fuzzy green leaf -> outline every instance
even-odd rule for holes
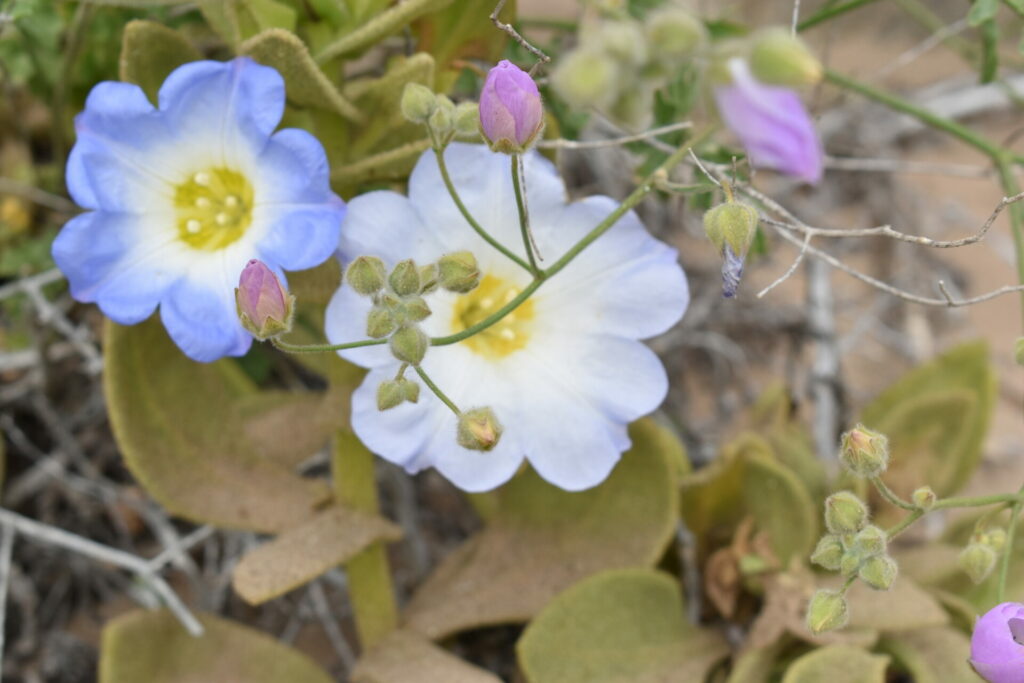
[[[996,391],[996,379],[988,357],[987,345],[980,342],[960,346],[907,374],[865,408],[859,422],[888,436],[891,454],[889,468],[884,477],[889,486],[905,497],[922,484],[929,484],[940,497],[951,495],[963,486],[976,468],[993,409]]]
[[[498,491],[497,510],[483,531],[475,535],[444,560],[413,597],[405,616],[407,626],[434,639],[471,627],[525,621],[539,611],[556,594],[585,577],[606,568],[652,566],[662,554],[674,531],[678,498],[676,477],[682,446],[672,434],[648,419],[635,423],[630,430],[633,445],[603,484],[583,492],[567,492],[545,482],[530,469]]]
[[[160,86],[173,70],[185,63],[200,59],[202,54],[181,34],[175,30],[156,22],[141,20],[133,20],[125,26],[120,57],[120,80],[140,85],[150,101],[155,103]]]
[[[869,653],[861,649],[845,645],[833,645],[810,652],[798,658],[788,669],[781,683],[820,683],[824,681],[831,683],[885,683],[889,657]]]
[[[331,683],[331,677],[304,655],[265,634],[236,623],[210,615],[197,615],[206,632],[200,638],[189,635],[168,611],[135,611],[118,617],[107,624],[103,632],[99,666],[99,683],[279,683]]]
[[[236,392],[217,365],[233,362],[227,359],[211,364],[198,364],[185,357],[167,335],[156,317],[130,328],[108,322],[106,329],[106,367],[104,386],[113,431],[130,470],[154,498],[174,514],[194,521],[270,533],[286,529],[309,517],[330,494],[323,483],[303,479],[281,461],[293,462],[314,452],[298,453],[290,435],[301,428],[294,423],[281,433],[268,433],[263,425],[246,420]],[[308,394],[278,395],[282,401],[275,408],[304,421],[305,427],[321,429],[320,439],[306,439],[304,447],[325,442],[333,428],[343,425],[346,416],[338,414],[343,388],[312,398]],[[297,415],[289,403],[293,399],[315,414]],[[265,405],[257,414],[264,417],[269,409]]]
[[[489,17],[497,4],[493,0],[461,0],[444,9],[425,15],[415,23],[415,30],[420,40],[420,49],[431,54],[441,71],[451,68],[452,60],[463,59],[481,60],[486,64],[495,62],[501,57],[508,42],[507,34],[499,32]],[[516,16],[516,1],[506,2],[499,17],[504,23],[514,23]]]
[[[462,660],[417,634],[400,630],[392,633],[362,656],[352,673],[352,683],[422,683],[428,681],[435,681],[447,683],[500,683],[500,678]]]
[[[319,53],[316,58],[318,62],[323,63],[337,57],[356,53],[399,31],[415,19],[428,13],[436,11],[450,4],[453,0],[405,0],[377,15],[355,30],[334,40]]]
[[[710,668],[729,652],[724,639],[716,632],[695,627],[687,621],[678,580],[669,575],[649,569],[627,569],[602,572],[576,584],[559,595],[530,623],[517,644],[518,661],[528,683],[666,683],[704,680]]]
[[[979,679],[968,663],[970,652],[970,639],[961,632],[947,627],[934,627],[895,634],[885,638],[881,643],[881,648],[891,654],[911,675],[914,683],[978,683]]]

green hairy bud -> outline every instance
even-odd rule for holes
[[[397,379],[385,381],[378,386],[377,395],[377,407],[381,412],[395,407],[406,401],[413,403],[418,401],[420,390],[419,385],[403,377]]]
[[[419,294],[421,286],[419,274],[419,269],[413,261],[408,259],[399,262],[394,268],[389,276],[388,281],[394,293],[401,297],[411,296]]]
[[[810,558],[810,561],[830,571],[836,571],[840,569],[840,565],[844,552],[843,545],[839,536],[832,534],[828,534],[821,538]]]
[[[406,83],[400,101],[400,109],[404,118],[414,123],[425,123],[437,108],[437,98],[433,91],[424,85],[416,83]]]
[[[366,296],[374,294],[384,287],[386,269],[381,259],[371,256],[359,256],[348,267],[346,274],[346,279],[350,285],[357,293]]]
[[[993,549],[996,553],[1000,553],[1005,545],[1007,538],[1007,533],[1004,529],[996,527],[987,531],[980,537],[979,542]]]
[[[847,602],[843,594],[836,591],[822,589],[817,591],[810,601],[807,612],[807,626],[812,633],[817,634],[844,627],[848,621],[849,615]]]
[[[928,511],[933,507],[937,499],[937,496],[931,487],[925,486],[918,488],[912,493],[911,498],[912,503],[921,510]]]
[[[404,319],[411,322],[420,322],[431,315],[431,310],[424,299],[418,296],[407,298],[402,302],[401,309]]]
[[[429,117],[428,121],[430,128],[440,135],[445,136],[449,134],[453,131],[455,123],[455,105],[446,95],[439,95],[436,97],[437,107]]]
[[[854,474],[858,476],[867,478],[877,476],[887,469],[889,457],[888,439],[885,435],[868,429],[859,423],[855,428],[843,434],[841,438],[840,459],[844,466]]]
[[[852,545],[854,549],[864,557],[868,557],[883,554],[887,546],[887,534],[877,526],[869,525],[865,527],[854,536]]]
[[[878,555],[869,558],[862,564],[858,572],[858,577],[874,590],[888,590],[892,585],[898,572],[898,566],[892,558],[886,555]]]
[[[975,584],[979,584],[990,575],[997,562],[997,553],[991,546],[980,543],[972,542],[961,552],[958,558],[958,565],[971,579]]]
[[[671,61],[679,61],[689,58],[708,41],[708,31],[702,22],[695,16],[684,10],[673,7],[668,7],[648,13],[645,27],[652,54]]]
[[[444,255],[438,262],[438,279],[441,287],[449,291],[460,293],[466,293],[472,290],[480,283],[480,272],[474,255],[468,251],[461,251]]]
[[[825,523],[829,531],[835,534],[851,534],[860,531],[867,524],[868,512],[863,502],[854,494],[848,490],[830,495],[825,502]]]
[[[460,446],[471,450],[490,451],[499,441],[503,428],[490,408],[484,407],[470,410],[460,414],[457,431],[457,441]]]
[[[754,75],[762,82],[790,87],[813,85],[821,80],[823,73],[823,66],[809,50],[804,42],[789,30],[781,27],[772,27],[757,32],[753,38],[749,61]]]
[[[429,264],[429,265],[421,267],[419,273],[421,285],[421,294],[427,294],[436,290],[439,284],[439,270],[437,264]]]
[[[583,48],[569,52],[561,58],[550,77],[551,85],[569,105],[577,109],[585,109],[591,107],[604,108],[616,99],[619,89],[619,68],[614,59],[600,51],[588,48]]]
[[[375,306],[370,312],[367,317],[367,325],[366,330],[367,336],[373,339],[379,339],[389,336],[397,327],[397,323],[391,311],[384,307]]]
[[[480,137],[479,118],[479,105],[474,102],[463,102],[456,106],[454,113],[454,126],[457,137],[467,139],[474,139]]]
[[[706,234],[721,254],[723,252],[727,244],[736,256],[744,258],[755,236],[759,218],[756,209],[747,205],[731,201],[716,206],[705,213],[703,219]]]
[[[859,553],[854,550],[848,550],[843,555],[840,561],[839,572],[844,576],[850,576],[856,573],[862,565],[863,558]]]
[[[430,340],[420,328],[414,325],[404,325],[389,338],[389,345],[393,355],[399,360],[415,366],[419,364],[423,359],[430,344]]]
[[[581,38],[582,42],[601,50],[615,58],[616,61],[636,67],[642,66],[647,61],[647,44],[642,30],[639,23],[634,20],[628,18],[620,20],[608,20],[599,22],[591,26],[585,26],[584,32]]]

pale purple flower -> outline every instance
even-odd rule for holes
[[[503,60],[488,73],[481,94],[479,108],[481,128],[492,149],[504,152],[520,152],[530,145],[543,127],[543,110],[538,89],[530,75],[507,60]]]
[[[976,621],[971,641],[971,663],[977,672],[991,683],[1024,683],[1024,604],[1007,602],[996,606]]]
[[[235,291],[237,308],[244,327],[259,339],[264,339],[289,328],[292,312],[292,299],[275,274],[266,264],[256,259],[251,259],[241,273],[238,287]]]
[[[722,267],[723,291],[724,298],[731,298],[735,296],[737,290],[742,277],[745,259],[745,254],[741,255],[737,255],[732,249],[730,245],[726,244],[723,249],[723,263]]]
[[[765,85],[756,80],[745,61],[734,57],[728,64],[733,80],[731,84],[716,87],[715,98],[721,116],[727,126],[742,141],[752,166],[774,169],[812,184],[818,183],[822,176],[822,148],[814,124],[796,92],[788,88]]]

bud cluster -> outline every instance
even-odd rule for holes
[[[856,577],[875,590],[888,590],[896,578],[898,567],[887,551],[888,539],[886,532],[877,526],[870,524],[867,506],[855,495],[847,490],[829,496],[825,502],[825,523],[829,533],[820,539],[810,558],[812,562],[830,571],[836,571],[849,579]],[[807,615],[809,629],[816,633],[841,627],[846,623],[847,607],[843,594],[830,591],[819,591],[812,600]]]
[[[400,111],[409,122],[426,125],[442,147],[456,137],[468,139],[476,138],[479,134],[478,127],[478,105],[474,102],[463,102],[457,105],[445,95],[435,93],[429,88],[419,83],[407,83],[400,98]]]
[[[978,529],[972,536],[970,541],[958,557],[958,563],[960,567],[971,579],[974,583],[979,584],[991,575],[1006,541],[1006,531],[1001,528],[997,527],[982,531]]]
[[[454,252],[443,256],[435,263],[420,267],[411,259],[400,261],[389,272],[381,259],[373,256],[359,256],[346,269],[345,279],[355,292],[370,299],[373,305],[367,315],[366,334],[372,339],[386,339],[393,356],[407,365],[418,366],[425,356],[431,340],[418,324],[431,315],[431,310],[424,296],[440,288],[457,293],[466,293],[475,288],[480,281],[480,272],[475,258],[471,252]],[[419,396],[419,386],[400,374],[395,379],[384,382],[378,387],[377,398],[378,408],[383,411],[397,406],[406,401],[416,403]]]

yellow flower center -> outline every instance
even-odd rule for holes
[[[525,347],[529,339],[530,323],[534,316],[533,300],[528,299],[494,325],[481,332],[466,339],[464,343],[475,352],[491,358],[501,358]],[[452,323],[454,332],[460,332],[480,322],[493,314],[521,293],[521,288],[491,275],[485,275],[478,287],[468,294],[460,297],[456,304]]]
[[[236,171],[220,167],[197,172],[175,188],[174,203],[177,213],[179,238],[193,248],[210,251],[221,249],[239,239],[251,223],[253,203],[253,189],[245,177]]]

